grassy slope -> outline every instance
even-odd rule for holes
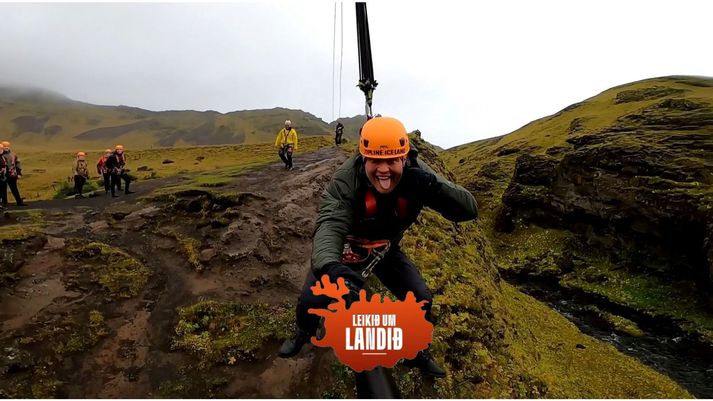
[[[280,161],[272,144],[254,144],[247,145],[205,146],[185,148],[169,148],[137,150],[127,147],[128,167],[139,180],[151,178],[167,177],[187,172],[202,172],[225,168],[240,169],[252,166]],[[28,200],[51,199],[62,181],[72,178],[73,153],[38,152],[20,153],[23,164],[24,173],[20,183],[21,194]],[[298,153],[314,150],[320,147],[331,145],[331,139],[323,136],[302,138]],[[87,158],[90,166],[90,174],[93,179],[97,177],[94,167],[101,154],[100,152],[88,152]],[[136,171],[141,166],[146,166],[151,171]],[[163,164],[163,160],[173,160],[172,164]]]
[[[568,230],[545,229],[532,225],[518,225],[513,233],[506,234],[493,231],[494,220],[501,205],[501,198],[511,179],[517,157],[524,153],[539,155],[554,147],[572,148],[565,140],[573,136],[599,131],[614,125],[619,117],[651,106],[666,98],[684,99],[713,106],[713,87],[710,79],[690,77],[664,77],[637,82],[613,88],[552,115],[535,121],[506,136],[478,141],[453,148],[440,154],[459,179],[473,190],[483,210],[482,216],[487,235],[495,247],[501,268],[519,270],[525,268],[538,274],[561,275],[554,263],[570,246],[569,241],[574,238]],[[578,261],[574,271],[562,277],[561,285],[604,296],[615,302],[655,315],[666,316],[680,321],[679,327],[688,331],[694,331],[706,341],[713,343],[713,318],[706,303],[707,295],[691,289],[692,283],[679,283],[633,271],[624,272],[617,266],[595,254],[593,250],[579,249],[577,253]],[[647,88],[657,88],[665,93],[656,98],[625,102],[616,102],[617,94],[643,90]],[[627,144],[627,136],[618,136],[614,139],[620,144]],[[696,188],[691,190],[711,192],[711,186]],[[640,148],[642,144],[631,139],[632,148]],[[554,159],[562,156],[560,152],[549,152]],[[672,296],[680,302],[676,303],[669,302]],[[517,148],[519,152],[509,153]]]
[[[0,139],[14,141],[14,149],[21,151],[52,151],[101,150],[118,142],[135,149],[148,149],[154,147],[249,143],[273,142],[285,119],[291,119],[295,128],[303,135],[316,135],[331,134],[332,130],[327,123],[311,114],[298,110],[279,108],[267,110],[250,110],[227,113],[187,111],[167,111],[157,112],[122,106],[99,106],[56,97],[49,97],[36,94],[21,96],[10,94],[6,89],[0,88]],[[80,136],[98,128],[130,126],[136,124],[133,128],[111,134]],[[17,124],[12,120],[24,119],[26,123]]]
[[[663,86],[684,91],[679,97],[709,103],[713,97],[713,87],[696,86],[668,78],[656,78],[610,89],[582,102],[572,105],[553,115],[536,120],[509,134],[499,137],[486,139],[458,146],[442,152],[441,156],[461,182],[470,183],[477,180],[476,175],[485,166],[490,164],[498,168],[501,178],[491,192],[475,195],[486,205],[498,203],[513,173],[515,160],[520,153],[514,153],[498,156],[499,151],[517,149],[533,155],[544,154],[547,149],[558,146],[572,147],[565,142],[570,132],[570,127],[574,119],[579,119],[580,125],[578,132],[594,131],[613,125],[619,117],[656,104],[661,98],[621,103],[615,103],[617,93],[627,90],[633,90],[657,86]]]
[[[434,293],[434,314],[438,320],[434,334],[434,353],[451,374],[439,383],[437,396],[446,398],[457,397],[475,398],[504,397],[620,398],[691,397],[688,393],[669,379],[605,344],[583,334],[566,319],[543,304],[500,281],[497,271],[497,259],[480,223],[466,223],[455,226],[433,212],[427,211],[408,232],[402,243],[405,251],[421,269],[429,287]],[[425,160],[443,174],[447,174],[435,157],[433,148],[419,140],[413,140]],[[424,393],[410,392],[418,381],[412,378],[413,373],[408,372],[400,376],[399,382],[405,394],[419,397]],[[577,344],[585,345],[585,349],[577,348]]]

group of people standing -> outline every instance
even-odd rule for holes
[[[122,179],[124,182],[124,193],[128,195],[134,192],[129,189],[131,179],[126,169],[126,156],[122,145],[116,145],[114,150],[106,149],[96,164],[97,173],[102,176],[106,196],[110,193],[112,197],[118,197],[117,192],[122,190]],[[84,198],[82,191],[85,184],[90,177],[88,165],[85,152],[78,152],[73,168],[74,176],[74,186],[75,198]]]
[[[17,206],[25,206],[17,185],[17,181],[22,177],[22,170],[21,163],[16,153],[12,152],[10,147],[11,143],[3,140],[0,144],[0,197],[1,203],[0,208],[5,208],[8,204],[8,198],[7,189],[9,188],[16,202]]]

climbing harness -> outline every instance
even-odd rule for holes
[[[377,213],[377,201],[375,195],[370,190],[366,190],[364,198],[365,204],[365,217],[370,218],[375,217]],[[406,198],[400,196],[397,198],[396,213],[397,217],[402,219],[407,217],[408,213],[408,202]]]
[[[361,276],[366,279],[371,275],[374,268],[385,256],[390,249],[391,244],[389,240],[369,240],[358,238],[347,234],[342,255],[342,263],[347,264],[360,264],[364,263],[371,258],[371,260],[365,268],[361,271]],[[361,252],[355,252],[354,249],[361,250]]]

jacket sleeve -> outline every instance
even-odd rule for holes
[[[335,174],[322,195],[314,235],[311,266],[316,275],[328,262],[341,262],[341,257],[344,241],[352,226],[356,184],[356,180],[353,171],[340,169]]]
[[[22,167],[21,162],[18,156],[16,155],[14,155],[14,159],[16,172],[18,176],[22,175]]]
[[[298,138],[297,131],[295,130],[293,130],[294,138],[294,150],[296,151],[298,148]]]
[[[277,135],[275,143],[275,147],[279,147],[280,146],[280,142],[282,131],[283,130],[280,130]]]
[[[478,214],[477,204],[473,195],[467,190],[461,186],[453,183],[442,177],[433,170],[426,163],[419,159],[417,164],[424,170],[435,175],[440,186],[437,193],[425,205],[436,211],[449,220],[456,222],[460,222],[477,219]]]

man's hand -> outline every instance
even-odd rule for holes
[[[337,262],[331,262],[326,265],[321,269],[323,274],[327,274],[330,278],[331,282],[337,282],[337,278],[341,277],[353,284],[359,287],[363,286],[364,280],[362,276],[357,272],[351,268],[341,263]]]
[[[404,169],[404,171],[399,186],[404,194],[417,197],[425,197],[426,201],[429,197],[434,196],[440,187],[440,186],[435,175],[418,167],[409,167]]]
[[[364,278],[357,272],[351,268],[339,262],[331,262],[324,266],[318,273],[318,279],[324,274],[328,275],[331,282],[336,283],[339,277],[343,278],[347,287],[349,288],[349,294],[345,295],[344,297],[348,305],[359,299],[359,292],[364,283]]]

